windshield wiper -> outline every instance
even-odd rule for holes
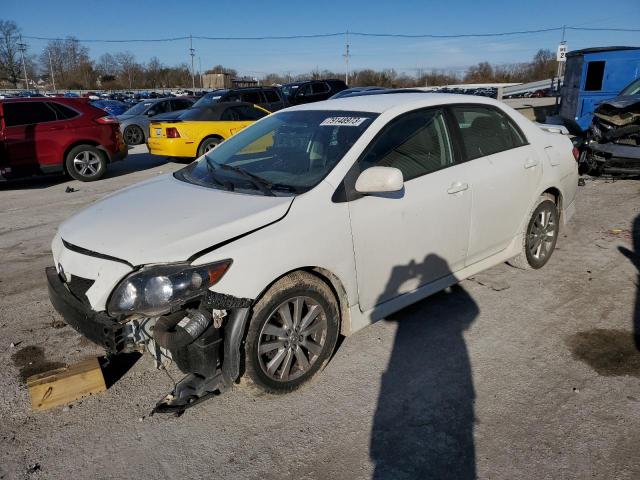
[[[223,182],[215,178],[215,173],[216,167],[213,165],[217,165],[214,161],[209,161],[209,159],[205,154],[206,165],[207,169],[211,174],[210,179],[215,183],[224,189],[229,191],[233,191],[235,186],[230,182]]]
[[[250,182],[267,196],[276,196],[271,189],[273,185],[272,183],[266,180],[261,177],[247,171],[239,167],[231,165],[215,163],[215,165],[222,169],[233,171],[247,178]]]

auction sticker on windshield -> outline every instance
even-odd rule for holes
[[[365,117],[330,117],[323,120],[320,124],[320,126],[359,126],[367,120],[369,119]]]

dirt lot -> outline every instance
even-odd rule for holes
[[[37,371],[77,361],[100,352],[62,323],[48,302],[43,269],[51,263],[49,244],[59,223],[84,206],[121,187],[181,166],[137,152],[102,181],[88,185],[62,179],[0,185],[0,249],[3,266],[0,276],[0,478],[91,479],[95,478],[368,479],[440,478],[541,479],[640,479],[640,354],[634,344],[634,316],[640,325],[638,273],[631,251],[640,249],[640,182],[589,180],[579,191],[577,216],[561,237],[551,262],[542,271],[524,272],[502,265],[377,323],[345,340],[325,371],[311,385],[287,396],[256,398],[238,388],[187,412],[183,417],[147,416],[155,403],[173,387],[167,372],[154,370],[151,359],[145,356],[118,382],[104,393],[46,413],[31,413],[24,378]],[[65,194],[67,185],[78,190]],[[635,218],[636,245],[632,241]]]

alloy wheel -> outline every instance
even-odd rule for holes
[[[89,177],[96,175],[100,169],[100,159],[96,153],[89,151],[83,151],[74,156],[73,163],[75,171],[81,175]]]
[[[207,153],[215,148],[218,144],[219,143],[212,142],[211,143],[207,143],[204,147],[204,153]]]
[[[136,127],[130,127],[125,130],[125,142],[129,145],[136,145],[142,143],[143,139],[143,135],[140,129]]]
[[[257,350],[261,369],[271,379],[282,382],[294,380],[307,372],[316,362],[323,351],[327,338],[328,327],[326,313],[319,303],[309,297],[303,296],[298,296],[289,299],[280,304],[270,315],[260,331]]]
[[[544,260],[552,251],[554,244],[556,232],[556,224],[557,220],[555,210],[550,207],[540,209],[530,227],[527,238],[527,247],[531,256],[538,261]]]

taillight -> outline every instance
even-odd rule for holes
[[[573,147],[572,152],[574,157],[576,161],[578,161],[580,157],[580,151],[577,147]]]
[[[172,127],[168,127],[170,128],[166,128],[166,137],[169,138],[180,138],[180,135],[177,129],[178,128]]]
[[[117,124],[119,123],[117,118],[111,115],[107,116],[100,117],[94,120],[100,124]]]

